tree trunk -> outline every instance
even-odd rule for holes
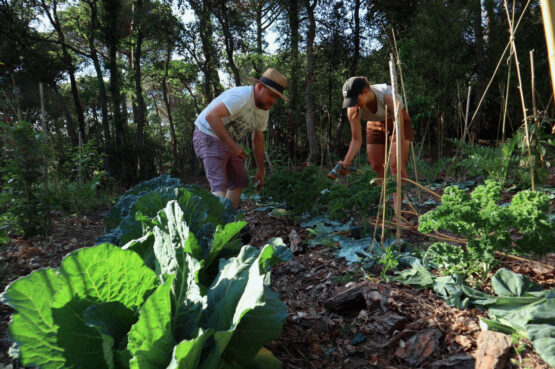
[[[122,111],[122,99],[121,92],[122,86],[121,77],[118,66],[117,53],[117,49],[119,41],[118,20],[121,9],[121,2],[118,0],[103,0],[103,4],[107,15],[105,34],[106,45],[108,50],[108,68],[110,72],[110,89],[115,137],[115,154],[119,159],[113,162],[117,167],[114,173],[124,183],[128,185],[132,184],[135,180],[136,174],[134,163],[131,157],[131,151],[128,146],[124,117]]]
[[[206,0],[189,0],[189,2],[196,14],[199,22],[199,27],[200,37],[202,45],[202,49],[205,60],[201,65],[201,69],[205,77],[204,86],[203,85],[205,104],[209,103],[220,91],[220,83],[217,68],[217,53],[214,45],[213,34],[213,30],[211,18],[211,4]]]
[[[173,168],[177,168],[182,169],[178,162],[177,143],[175,129],[172,117],[172,113],[171,106],[168,96],[167,89],[167,81],[169,68],[169,64],[171,57],[171,47],[168,47],[167,52],[164,75],[162,83],[163,93],[163,97],[167,112],[170,128],[171,144],[172,148],[173,164]]]
[[[241,82],[239,70],[234,62],[234,38],[231,33],[229,16],[229,11],[226,6],[225,2],[221,1],[218,3],[219,10],[216,14],[221,26],[224,36],[224,40],[225,48],[229,66],[232,71],[234,78],[235,86],[240,86]]]
[[[354,13],[354,32],[353,36],[354,50],[353,58],[351,62],[350,71],[351,76],[357,75],[357,69],[358,61],[360,58],[360,20],[359,11],[360,5],[361,0],[355,0]]]
[[[98,15],[98,11],[95,1],[87,2],[91,11],[91,20],[89,32],[89,43],[90,51],[98,82],[99,94],[99,102],[101,110],[104,141],[104,153],[105,151],[104,168],[108,173],[112,173],[111,160],[111,152],[112,146],[109,120],[108,116],[107,95],[102,72],[101,66],[96,47],[95,33],[99,26]]]
[[[320,156],[319,154],[318,141],[315,126],[315,120],[313,94],[312,88],[314,77],[313,46],[315,36],[316,26],[314,14],[314,10],[317,4],[317,0],[315,0],[313,5],[310,4],[310,0],[305,0],[305,6],[307,11],[309,22],[307,37],[307,48],[306,52],[307,58],[307,75],[305,87],[306,120],[308,143],[309,141],[309,153],[308,162],[312,163],[317,162]]]
[[[152,170],[153,164],[145,151],[144,138],[144,130],[146,123],[145,113],[146,109],[143,95],[142,84],[142,72],[141,67],[142,49],[142,45],[144,38],[144,32],[141,23],[136,24],[136,44],[133,53],[133,65],[136,102],[136,107],[134,113],[134,119],[137,126],[136,149],[139,167],[139,179],[146,179],[152,175]],[[137,0],[135,4],[134,15],[140,17],[143,12],[143,5],[142,0]]]
[[[298,4],[296,0],[289,0],[287,9],[290,29],[290,47],[291,63],[290,82],[288,87],[289,93],[288,126],[287,124],[288,134],[287,140],[289,156],[294,162],[296,154],[297,122],[296,120],[300,112],[298,108],[298,98],[296,82],[298,80],[299,70],[299,14]]]
[[[48,85],[52,88],[59,100],[65,116],[66,116],[67,130],[71,140],[72,146],[78,146],[78,142],[79,142],[72,115],[66,103],[64,98],[59,91],[56,83],[52,83]]]

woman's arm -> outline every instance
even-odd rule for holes
[[[361,121],[358,112],[357,108],[351,107],[347,109],[347,117],[349,121],[351,130],[351,140],[348,151],[343,161],[343,165],[346,169],[350,167],[362,144],[362,132]]]

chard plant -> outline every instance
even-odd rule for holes
[[[8,333],[15,344],[11,354],[19,357],[23,365],[50,369],[73,368],[143,368],[147,369],[200,368],[280,368],[280,363],[263,345],[278,336],[287,316],[286,306],[270,288],[270,267],[291,257],[289,251],[278,239],[260,249],[248,246],[241,247],[235,257],[220,260],[214,278],[200,281],[203,268],[209,261],[214,264],[222,244],[214,242],[206,255],[183,219],[183,210],[176,201],[170,201],[152,222],[153,228],[143,237],[126,248],[103,244],[73,252],[64,259],[59,267],[39,270],[10,284],[2,295],[2,302],[12,307],[15,311]]]
[[[447,230],[467,239],[466,254],[458,252],[446,250],[444,246],[442,252],[446,252],[451,259],[449,264],[458,264],[452,260],[460,259],[460,264],[457,268],[464,268],[464,265],[478,265],[480,270],[485,273],[496,264],[495,251],[502,251],[520,254],[530,254],[543,255],[552,250],[552,246],[555,242],[555,224],[549,221],[547,214],[549,209],[549,197],[543,193],[532,191],[522,191],[517,193],[509,205],[499,205],[501,185],[488,179],[485,184],[478,187],[470,194],[455,187],[447,187],[442,198],[442,203],[435,209],[421,216],[419,230],[424,233],[429,233],[440,230]],[[514,240],[510,237],[512,231],[517,235]]]

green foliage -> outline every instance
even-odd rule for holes
[[[166,176],[162,176],[139,184],[122,196],[118,202],[108,213],[106,220],[108,233],[97,238],[97,243],[108,242],[122,246],[132,240],[137,239],[146,234],[152,227],[150,220],[172,200],[176,200],[186,211],[185,221],[196,236],[201,246],[206,249],[213,240],[213,235],[218,226],[222,226],[237,220],[237,213],[229,200],[217,197],[195,185],[186,185],[180,184],[167,187],[163,185],[156,187],[160,183],[164,184],[180,183],[179,180]],[[121,222],[114,227],[117,220]],[[153,186],[154,190],[147,190]],[[120,214],[126,214],[123,218]]]
[[[355,173],[349,175],[347,184],[334,182],[324,194],[323,201],[327,205],[327,209],[330,219],[347,220],[352,216],[367,217],[374,215],[377,211],[381,193],[381,187],[371,181],[375,178],[375,173],[368,168],[363,174]],[[393,192],[393,186],[389,186],[389,193]]]
[[[65,150],[64,161],[62,165],[60,176],[66,180],[69,178],[74,181],[81,184],[82,183],[93,180],[99,173],[103,171],[103,167],[104,153],[101,153],[95,139],[90,139],[87,143],[77,146],[66,146]]]
[[[44,175],[43,159],[48,149],[43,145],[42,136],[34,130],[30,123],[23,121],[19,121],[10,126],[0,122],[0,137],[3,144],[0,152],[2,160],[0,167],[0,210],[3,220],[7,222],[8,228],[3,230],[4,234],[9,233],[22,233],[26,236],[31,236],[37,234],[45,234],[47,230],[46,216],[48,209],[43,187]]]
[[[423,176],[426,180],[428,184],[432,184],[437,180],[438,176],[442,170],[444,170],[446,166],[451,160],[450,158],[440,158],[428,164],[425,160],[419,159],[416,160],[417,165],[418,175]]]
[[[426,233],[443,229],[467,238],[468,259],[465,257],[460,260],[461,264],[455,269],[464,269],[466,265],[478,265],[485,273],[495,262],[494,251],[507,251],[521,253],[534,253],[540,255],[549,252],[554,242],[554,235],[555,225],[548,220],[547,215],[549,204],[549,199],[545,194],[531,191],[521,191],[515,195],[509,206],[499,205],[501,185],[493,181],[488,180],[485,185],[478,186],[471,195],[454,187],[447,187],[442,198],[442,205],[420,217],[419,231]],[[519,237],[514,241],[515,247],[512,247],[511,233],[514,229],[519,233]],[[454,262],[461,254],[449,248],[451,256]],[[437,258],[436,254],[432,249],[431,258]],[[435,246],[440,249],[445,246]]]
[[[96,208],[109,203],[112,196],[112,188],[106,181],[107,177],[105,171],[95,173],[91,179],[87,179],[82,182],[63,180],[54,183],[50,188],[49,196],[52,208],[57,208],[67,212],[81,214],[86,210]]]
[[[321,207],[321,192],[330,185],[329,180],[326,180],[318,167],[311,165],[300,171],[293,171],[287,168],[280,168],[265,178],[264,187],[261,192],[261,195],[266,198],[272,198],[274,201],[286,203],[296,215],[308,212],[313,213]]]
[[[287,316],[286,306],[270,288],[269,271],[276,263],[290,259],[290,252],[280,240],[275,240],[261,249],[248,246],[232,247],[235,256],[215,262],[237,232],[245,223],[231,224],[217,230],[209,251],[205,254],[185,221],[189,217],[177,201],[171,201],[152,218],[142,216],[142,220],[152,226],[142,238],[129,242],[128,250],[105,244],[76,251],[65,258],[58,269],[42,269],[11,284],[2,296],[2,301],[16,310],[8,333],[19,348],[19,358],[24,365],[45,368],[225,368],[237,367],[262,368],[280,368],[281,364],[262,346],[278,336]],[[217,266],[216,272],[210,276],[206,271],[210,264]]]
[[[514,138],[516,141],[517,147],[520,153],[520,160],[518,164],[518,169],[517,173],[521,182],[521,187],[526,187],[530,185],[531,181],[529,168],[532,166],[534,170],[535,181],[539,184],[544,184],[548,176],[548,170],[551,165],[549,158],[553,158],[555,154],[554,150],[555,144],[555,140],[551,131],[554,119],[549,117],[545,114],[541,114],[538,118],[538,124],[528,124],[529,129],[530,149],[531,156],[529,156],[525,133],[523,125],[515,134]]]
[[[430,245],[423,258],[424,264],[431,263],[444,275],[458,275],[467,276],[473,273],[472,263],[468,256],[460,246],[449,244],[445,242],[437,242]]]
[[[387,246],[384,250],[378,261],[378,264],[382,265],[381,275],[384,280],[389,281],[389,277],[387,275],[388,272],[396,269],[399,264],[398,258],[394,250],[394,246]]]
[[[272,199],[279,202],[284,202],[296,216],[307,212],[312,214],[327,213],[330,219],[344,221],[354,216],[360,216],[365,217],[374,214],[379,202],[381,187],[370,183],[375,176],[373,171],[367,170],[364,174],[354,173],[342,179],[346,181],[331,181],[318,167],[310,166],[301,171],[292,171],[287,168],[279,169],[265,179],[265,186],[261,193],[263,197]]]
[[[492,147],[477,145],[472,145],[455,139],[449,140],[456,145],[461,145],[463,154],[463,159],[457,164],[461,167],[466,170],[467,174],[471,176],[481,176],[485,179],[490,179],[498,182],[504,184],[510,169],[516,167],[517,159],[513,155],[519,138],[515,136],[506,143],[496,147]]]
[[[161,187],[175,187],[183,185],[180,180],[176,178],[172,178],[167,175],[162,175],[152,179],[140,182],[121,196],[118,201],[109,211],[105,218],[106,228],[108,232],[116,227],[128,216],[131,209],[140,196],[153,191]]]

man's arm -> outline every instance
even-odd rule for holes
[[[223,123],[222,118],[231,115],[224,103],[220,102],[213,107],[206,115],[205,117],[209,124],[212,130],[220,140],[226,144],[232,151],[232,155],[241,157],[242,159],[246,159],[248,157],[241,147],[231,137],[228,132]]]
[[[346,169],[350,167],[362,144],[362,134],[361,121],[356,108],[352,107],[347,109],[347,117],[349,121],[352,135],[351,140],[348,151],[343,161],[343,165]]]
[[[264,183],[264,175],[265,171],[264,166],[264,149],[265,151],[264,135],[262,131],[254,130],[253,133],[252,139],[254,155],[255,160],[258,170],[255,176],[255,181],[260,180],[259,187],[263,187]]]

